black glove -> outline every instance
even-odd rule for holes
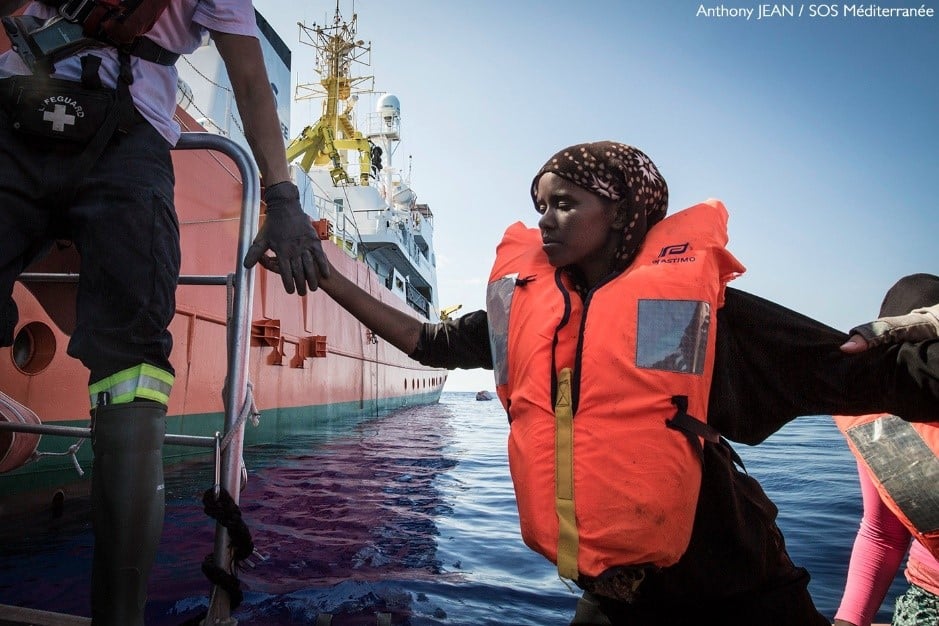
[[[267,250],[272,250],[276,256],[278,269],[287,293],[294,293],[295,287],[300,296],[307,294],[307,284],[312,292],[318,289],[318,276],[328,277],[330,268],[318,236],[306,214],[302,211],[299,201],[299,192],[295,184],[288,180],[265,188],[264,199],[267,205],[266,218],[244,259],[244,266],[249,269],[261,260]],[[272,264],[261,262],[266,267]]]

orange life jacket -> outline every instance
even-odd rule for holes
[[[835,422],[844,434],[851,450],[870,475],[884,503],[902,522],[916,539],[939,559],[939,422],[909,422],[890,414],[873,414],[860,416],[834,416]]]
[[[720,201],[711,200],[667,217],[650,230],[635,260],[623,273],[591,291],[584,302],[573,292],[565,274],[550,265],[542,249],[539,231],[518,223],[509,227],[500,243],[487,292],[487,310],[497,391],[510,419],[509,460],[525,544],[557,564],[561,576],[576,580],[579,573],[593,578],[613,567],[651,564],[661,566],[673,565],[688,547],[701,479],[700,440],[666,424],[681,413],[705,421],[713,368],[717,310],[723,303],[725,284],[745,270],[727,250],[726,210]]]

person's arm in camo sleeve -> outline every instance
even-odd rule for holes
[[[849,340],[841,346],[842,351],[849,353],[857,353],[872,347],[890,343],[917,342],[939,338],[939,303],[928,307],[915,309],[906,315],[883,317],[851,329]]]

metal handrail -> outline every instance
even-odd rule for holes
[[[242,404],[248,397],[248,353],[250,345],[250,315],[253,306],[254,272],[246,269],[241,262],[257,234],[260,205],[260,179],[258,167],[249,152],[241,145],[225,137],[208,133],[183,133],[176,145],[177,150],[206,149],[222,152],[233,160],[239,171],[243,185],[242,206],[231,315],[228,327],[227,358],[227,382],[224,398],[225,418],[224,433],[230,433],[237,428],[222,455],[221,476],[226,489],[236,504],[239,498],[244,424],[240,419]],[[238,623],[231,618],[231,604],[227,593],[216,585],[211,594],[208,612],[203,625],[233,625]],[[227,529],[219,522],[216,526],[214,553],[216,565],[226,571],[230,569],[231,556]]]
[[[88,427],[73,427],[50,424],[33,424],[14,422],[0,422],[0,432],[9,431],[44,435],[61,436],[90,439],[93,431]],[[217,437],[165,433],[164,442],[168,444],[197,447],[214,447]]]
[[[17,279],[22,282],[45,283],[78,283],[79,274],[71,272],[60,273],[48,272],[32,272],[21,274]],[[177,282],[178,285],[227,285],[231,275],[180,275]]]

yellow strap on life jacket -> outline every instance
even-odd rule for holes
[[[578,577],[578,555],[579,539],[574,508],[573,467],[573,422],[571,392],[571,368],[563,368],[559,374],[557,385],[557,399],[555,405],[556,431],[556,455],[555,459],[556,485],[556,508],[559,524],[557,559],[557,569],[561,577],[576,581]]]

